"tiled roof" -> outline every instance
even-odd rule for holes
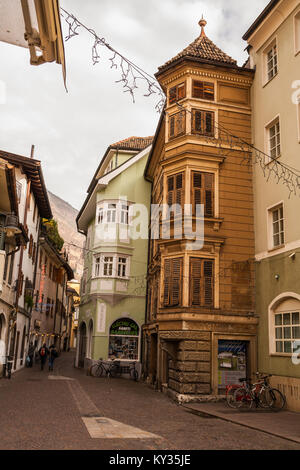
[[[230,65],[235,66],[237,65],[237,61],[233,59],[214,44],[206,35],[204,31],[203,22],[201,25],[201,21],[204,21],[206,25],[205,20],[201,20],[199,24],[202,26],[202,31],[200,36],[192,43],[181,52],[174,57],[159,68],[159,72],[163,71],[167,67],[178,60],[185,57],[196,58],[202,60],[214,63],[221,64],[226,64]]]
[[[128,138],[110,145],[110,148],[114,149],[115,148],[127,150],[142,150],[152,144],[153,140],[153,136],[145,137],[139,137],[133,136]]]

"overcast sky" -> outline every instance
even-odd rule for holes
[[[0,149],[19,154],[29,156],[32,143],[36,146],[36,158],[41,160],[47,188],[79,210],[85,198],[87,187],[104,152],[110,144],[131,136],[148,136],[154,134],[159,117],[155,110],[156,98],[143,98],[144,89],[137,93],[135,105],[127,92],[123,93],[121,84],[114,83],[120,78],[119,72],[111,69],[104,47],[100,51],[104,58],[96,66],[92,66],[91,51],[93,42],[88,33],[83,32],[66,43],[68,94],[64,88],[60,66],[53,63],[35,67],[29,65],[29,51],[15,46],[0,43],[0,78],[6,85],[6,104],[0,104]],[[247,57],[244,51],[246,43],[240,38],[267,4],[268,0],[213,0],[90,0],[61,0],[60,4],[88,26],[93,29],[116,49],[151,74],[155,73],[158,67],[174,56],[194,40],[200,33],[198,22],[203,12],[208,23],[206,29],[207,36],[242,65]]]

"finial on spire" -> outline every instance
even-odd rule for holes
[[[202,17],[200,21],[199,20],[199,24],[201,28],[201,37],[206,37],[206,34],[204,29],[207,24],[207,22],[204,18],[202,14]]]

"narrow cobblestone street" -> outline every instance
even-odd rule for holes
[[[14,375],[11,380],[0,380],[0,405],[2,411],[0,417],[0,450],[76,450],[160,450],[227,449],[263,449],[300,450],[300,445],[253,430],[218,419],[193,415],[182,407],[178,406],[162,394],[154,391],[144,384],[121,379],[98,379],[87,376],[84,372],[73,367],[74,356],[72,352],[63,354],[56,362],[54,373],[49,374],[48,370],[40,371],[38,363],[33,369],[26,369]]]

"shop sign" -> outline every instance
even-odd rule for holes
[[[132,320],[128,319],[120,319],[113,323],[110,330],[110,335],[123,336],[138,336],[139,334],[139,328],[137,324]]]

